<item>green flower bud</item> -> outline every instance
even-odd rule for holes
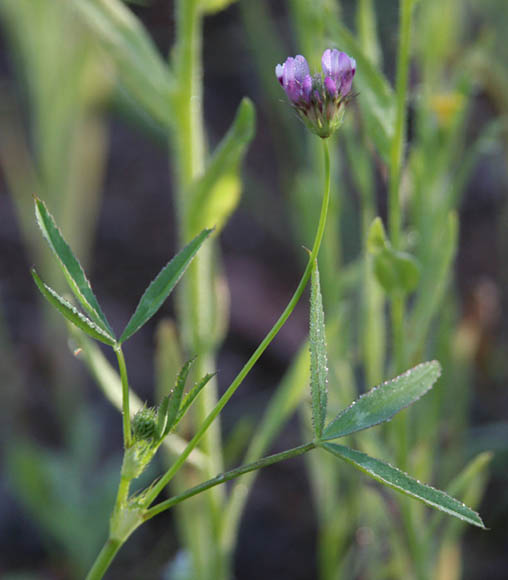
[[[156,436],[157,420],[156,409],[144,407],[136,413],[132,421],[132,429],[134,441],[150,441]]]

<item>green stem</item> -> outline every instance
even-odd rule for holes
[[[312,268],[319,251],[324,232],[330,196],[330,161],[327,141],[323,140],[324,163],[325,169],[325,192],[323,198],[319,222],[312,250],[305,271],[295,292],[283,313],[239,373],[202,424],[197,432],[188,444],[186,448],[171,467],[147,495],[144,506],[149,506],[163,490],[183,464],[188,456],[199,442],[211,424],[219,414],[238,388],[244,379],[283,326],[291,314],[303,293],[311,274]]]
[[[128,498],[131,480],[126,478],[122,474],[118,488],[116,501],[114,510],[119,510],[126,505]]]
[[[177,31],[174,68],[179,87],[178,96],[176,97],[175,126],[171,136],[175,146],[178,159],[177,167],[178,187],[178,208],[181,214],[180,224],[185,223],[186,212],[191,201],[186,195],[188,187],[194,178],[203,172],[204,165],[205,149],[204,128],[202,104],[203,99],[202,82],[201,43],[202,15],[199,5],[201,0],[179,0],[176,4],[176,33]]]
[[[176,130],[172,135],[178,156],[177,171],[178,176],[177,203],[180,219],[180,242],[185,245],[194,234],[189,225],[188,215],[194,202],[189,196],[190,186],[195,179],[202,175],[205,164],[205,149],[202,84],[202,14],[199,0],[180,0],[177,4],[176,16],[178,33],[175,65],[177,78],[181,87],[176,118]],[[212,282],[214,275],[214,250],[211,243],[206,245],[195,258],[188,270],[180,296],[182,303],[180,318],[185,346],[189,351],[198,356],[193,370],[198,377],[215,370],[214,347],[210,337],[213,331],[211,298],[215,292]],[[214,474],[222,469],[220,434],[218,429],[206,437],[203,447],[212,459],[206,469]],[[216,403],[215,384],[212,380],[206,390],[196,403],[198,424],[204,419]]]
[[[86,580],[101,580],[106,572],[115,556],[122,545],[121,541],[117,539],[113,539],[109,538],[106,542],[96,559],[91,569],[86,577]]]
[[[239,467],[221,474],[182,493],[158,504],[146,511],[144,518],[145,521],[187,499],[203,492],[211,488],[250,472],[264,468],[278,462],[286,460],[303,454],[317,447],[313,441],[282,452],[268,456],[252,463]]]
[[[203,174],[206,158],[205,128],[203,110],[202,33],[203,13],[201,0],[179,0],[175,3],[176,41],[174,52],[174,70],[178,85],[173,130],[170,134],[171,145],[175,153],[176,195],[180,244],[186,244],[193,235],[189,220],[195,201],[190,194],[193,182]],[[179,320],[183,345],[188,354],[198,355],[193,371],[198,378],[215,370],[215,357],[216,341],[210,339],[214,333],[214,305],[215,251],[214,244],[208,243],[196,256],[189,268],[179,292]],[[192,555],[196,575],[204,578],[221,577],[221,557],[213,543],[200,541],[206,528],[208,535],[220,534],[223,490],[218,488],[204,498],[206,505],[198,510],[182,513],[184,525],[189,531],[184,534],[187,546]],[[208,478],[223,470],[220,424],[216,422],[199,444],[207,459],[201,472],[203,478]],[[196,402],[194,420],[197,426],[201,425],[218,401],[216,380],[212,380]],[[183,485],[189,487],[188,478],[194,476],[194,472],[189,475],[185,472]]]
[[[129,389],[127,372],[125,360],[121,346],[117,344],[114,348],[117,357],[122,387],[122,406],[123,428],[124,448],[126,449],[131,446],[131,434],[130,417],[129,394]]]

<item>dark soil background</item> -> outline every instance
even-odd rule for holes
[[[114,327],[122,328],[147,283],[175,250],[175,230],[167,152],[162,143],[113,113],[110,120],[111,140],[102,203],[93,252],[91,278]],[[255,174],[266,187],[261,201],[248,198],[259,193],[246,187],[243,201],[223,233],[221,243],[231,296],[230,330],[218,361],[220,387],[224,388],[263,337],[295,287],[301,269],[280,192],[270,186],[276,174],[264,109],[258,107],[258,133],[245,162],[246,175]],[[472,418],[475,427],[507,420],[508,408],[506,349],[507,344],[506,235],[506,153],[500,151],[483,159],[469,184],[461,212],[461,241],[457,264],[458,287],[464,316],[478,308],[484,291],[494,294],[497,308],[486,327],[477,362]],[[50,372],[41,335],[40,301],[29,275],[31,260],[23,244],[6,185],[0,176],[0,300],[12,346],[12,356],[21,370],[19,377],[6,376],[22,394],[0,431],[6,437],[8,429],[24,430],[46,446],[59,448],[63,437],[43,383]],[[315,577],[315,525],[309,487],[301,460],[294,460],[265,470],[257,481],[243,519],[236,559],[237,580],[310,580]],[[243,94],[255,100],[259,90],[237,9],[233,7],[207,20],[205,31],[205,113],[212,145],[225,131]],[[65,566],[58,561],[58,548],[50,544],[12,494],[4,471],[0,476],[0,577],[17,570],[37,570],[40,578],[66,578]],[[465,578],[505,579],[508,575],[508,527],[507,462],[506,449],[495,458],[492,477],[480,510],[490,532],[471,531],[465,537]],[[305,305],[298,309],[224,413],[223,424],[227,433],[233,418],[246,411],[255,417],[262,409],[307,332]],[[163,516],[135,534],[127,550],[121,552],[110,578],[141,579],[161,578],[160,568],[176,549],[176,539],[167,532],[170,516]],[[168,306],[126,348],[132,382],[141,396],[150,396],[153,382],[153,332],[160,318],[172,314]],[[79,397],[90,405],[103,445],[104,459],[114,454],[121,446],[119,414],[107,405],[91,381],[82,378]],[[172,42],[173,21],[166,1],[158,0],[143,8],[134,8],[164,54]],[[478,94],[470,130],[472,136],[495,112],[486,95]],[[0,43],[0,83],[15,83],[8,45]],[[299,442],[298,420],[292,420],[275,446],[281,449]],[[271,223],[278,223],[287,240],[265,227],[263,211],[253,215],[249,208],[254,203],[265,210]],[[274,14],[282,26],[285,16],[282,2],[273,2]],[[151,555],[149,570],[140,564],[146,549]],[[84,376],[78,363],[72,363],[71,372]]]

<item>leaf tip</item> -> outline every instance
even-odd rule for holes
[[[485,531],[490,531],[491,529],[485,526],[485,525],[481,517],[479,515],[478,517],[479,522],[476,526]]]
[[[429,368],[431,368],[435,376],[434,383],[442,374],[442,367],[439,361],[437,360],[432,360],[427,363],[423,363],[423,364],[427,364]]]
[[[239,107],[238,107],[235,121],[246,142],[249,141],[253,138],[255,132],[256,118],[256,111],[252,100],[245,96],[241,101]]]

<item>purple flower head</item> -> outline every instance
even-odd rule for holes
[[[284,89],[290,101],[295,105],[302,103],[308,104],[310,94],[312,87],[312,78],[311,78],[308,64],[305,58],[298,54],[296,57],[288,57],[283,65],[278,64],[276,68],[276,75],[280,83]]]
[[[291,104],[307,127],[312,131],[323,138],[330,136],[341,125],[344,112],[344,105],[351,90],[352,83],[356,68],[356,62],[346,54],[335,49],[328,49],[323,53],[322,60],[323,74],[318,74],[311,76],[307,60],[301,55],[287,58],[283,65],[278,64],[275,69],[275,73]]]
[[[341,97],[346,97],[350,92],[354,75],[356,70],[356,63],[354,59],[349,57],[347,54],[336,49],[326,49],[323,54],[322,59],[322,66],[325,77],[325,83],[328,78],[333,81],[337,90]]]

